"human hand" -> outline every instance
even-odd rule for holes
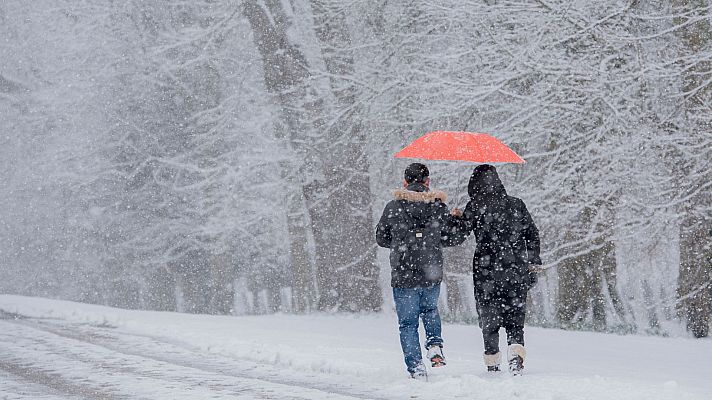
[[[536,274],[544,272],[545,268],[541,265],[530,264],[528,267],[530,273],[536,273]]]
[[[455,208],[451,210],[450,214],[455,217],[461,217],[463,214],[462,210],[459,209],[459,208]]]
[[[539,265],[529,264],[525,282],[529,289],[537,284],[539,277],[539,273],[543,271],[543,268]]]

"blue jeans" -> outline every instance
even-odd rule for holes
[[[426,348],[435,345],[442,345],[443,341],[441,335],[441,322],[437,306],[440,289],[440,284],[427,287],[405,288],[393,288],[393,293],[400,331],[400,341],[406,366],[409,372],[415,371],[416,366],[422,362],[422,356],[418,332],[419,318],[422,318],[426,336]]]

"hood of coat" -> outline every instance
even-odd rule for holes
[[[444,203],[447,199],[447,196],[444,192],[439,190],[423,191],[423,192],[404,189],[398,189],[394,191],[394,198],[397,200],[405,200],[411,202],[432,203],[438,200]]]
[[[471,199],[482,198],[499,198],[506,197],[507,193],[505,188],[499,177],[495,167],[488,164],[480,165],[475,168],[468,184],[468,193]]]
[[[426,221],[438,215],[438,211],[447,198],[446,194],[442,191],[438,190],[423,191],[409,190],[407,189],[413,189],[409,186],[408,188],[400,189],[394,191],[394,196],[397,201],[405,201],[404,206],[404,211],[412,218],[419,221]]]

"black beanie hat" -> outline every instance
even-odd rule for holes
[[[420,163],[412,163],[405,169],[404,176],[405,181],[409,184],[416,182],[421,183],[425,183],[429,175],[429,170],[424,164]]]

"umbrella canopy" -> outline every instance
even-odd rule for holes
[[[431,160],[456,161],[464,161],[480,163],[525,163],[523,159],[507,146],[489,134],[465,132],[433,131],[417,139],[396,154],[396,158],[413,158]]]

